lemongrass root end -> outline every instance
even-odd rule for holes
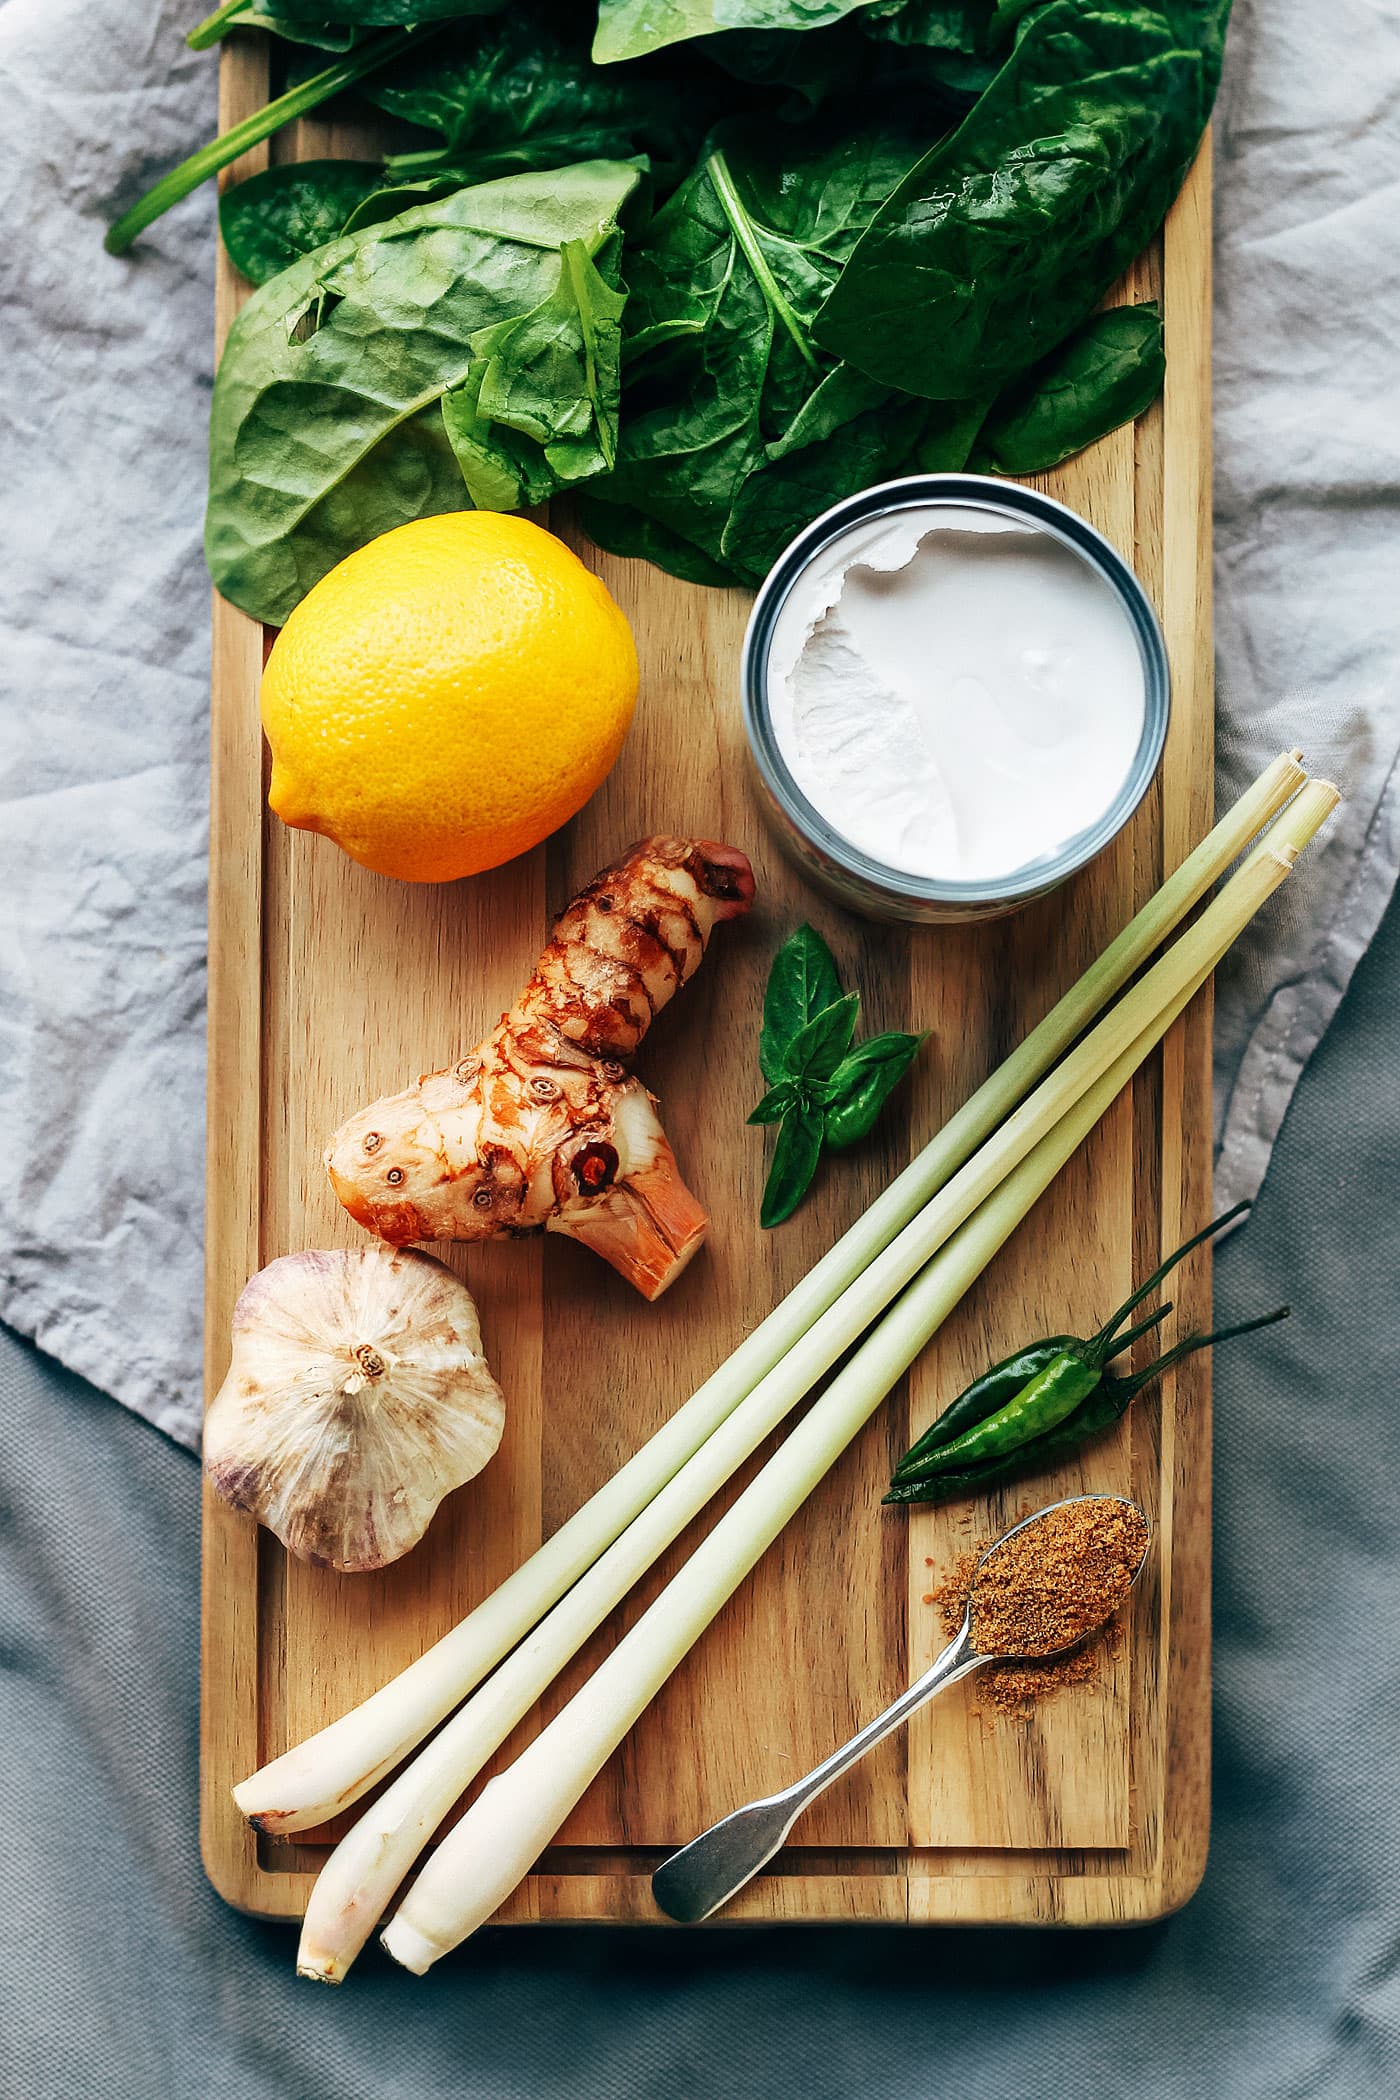
[[[299,1954],[295,1973],[299,1978],[331,1986],[337,1986],[343,1981],[344,1971],[333,1963],[320,1961]]]
[[[295,1812],[258,1806],[257,1774],[229,1789],[231,1797],[250,1828],[265,1835],[283,1835],[296,1826],[288,1820]]]
[[[380,1943],[395,1962],[418,1975],[424,1975],[446,1950],[423,1934],[400,1916],[393,1919],[380,1936]]]

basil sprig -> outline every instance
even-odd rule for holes
[[[761,1224],[770,1229],[790,1217],[811,1184],[823,1148],[842,1149],[867,1136],[888,1096],[909,1069],[925,1037],[892,1031],[854,1044],[861,995],[843,993],[831,951],[815,929],[804,924],[779,949],[768,977],[758,1059],[769,1088],[747,1121],[780,1125],[762,1201]]]

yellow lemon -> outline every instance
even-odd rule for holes
[[[310,591],[277,637],[261,682],[261,713],[273,757],[269,805],[287,824],[327,834],[364,866],[407,881],[446,881],[497,866],[539,843],[579,810],[612,768],[625,738],[637,695],[638,663],[628,623],[606,588],[556,537],[521,517],[473,510],[420,520],[395,529],[345,559]]]

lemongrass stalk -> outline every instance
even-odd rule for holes
[[[396,1888],[448,1810],[569,1659],[641,1576],[840,1355],[1003,1178],[1007,1167],[979,1161],[964,1169],[868,1270],[865,1278],[815,1323],[784,1362],[767,1375],[404,1772],[336,1847],[315,1885],[305,1920],[298,1960],[299,1973],[325,1981],[341,1981]],[[1000,1155],[1018,1121],[1025,1129],[1009,1141],[1008,1166],[1029,1154],[1028,1131],[1042,1144],[1064,1114],[1131,1050],[1139,1063],[1211,970],[1260,900],[1282,881],[1294,854],[1266,852],[1236,877],[1214,911],[1175,947],[1135,994],[1089,1038],[984,1152]],[[1323,790],[1311,799],[1320,814],[1336,797]],[[1030,1113],[1037,1100],[1053,1092],[1042,1113]]]
[[[488,1920],[518,1886],[650,1701],[1064,1165],[1207,978],[1219,957],[1209,940],[1198,939],[1196,961],[1144,1026],[914,1278],[804,1418],[612,1653],[510,1767],[491,1782],[429,1860],[381,1938],[390,1956],[420,1975]],[[1327,783],[1311,783],[1227,888],[1241,893],[1253,872],[1278,886],[1338,799]],[[1191,945],[1203,922],[1176,949]]]
[[[657,1692],[1048,1186],[1207,974],[1177,997],[1152,1037],[1124,1054],[957,1232],[886,1313],[826,1392],[595,1673],[507,1770],[491,1781],[429,1860],[383,1934],[382,1943],[393,1958],[420,1975],[488,1920],[520,1883]]]
[[[1242,851],[1263,824],[1290,800],[1305,778],[1295,752],[1276,759],[1049,1014],[818,1263],[641,1449],[494,1592],[395,1679],[336,1721],[257,1771],[232,1790],[242,1812],[263,1831],[287,1833],[316,1826],[351,1805],[430,1733],[593,1563],[721,1424],[962,1166]]]

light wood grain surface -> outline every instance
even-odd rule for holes
[[[1124,293],[1164,300],[1169,364],[1164,405],[1040,483],[1084,514],[1133,562],[1163,616],[1175,685],[1162,772],[1127,834],[1067,889],[1010,920],[955,930],[876,929],[807,891],[766,836],[748,780],[736,670],[747,603],[601,554],[555,519],[633,620],[642,664],[642,701],[622,762],[580,817],[538,853],[480,879],[435,889],[393,884],[267,816],[257,702],[264,632],[215,599],[211,871],[207,1377],[211,1393],[226,1370],[231,1304],[250,1272],[290,1249],[356,1243],[319,1165],[326,1134],[364,1101],[449,1062],[488,1030],[530,971],[552,912],[631,839],[649,831],[695,832],[739,843],[754,859],[760,898],[750,919],[719,929],[703,970],[658,1024],[639,1058],[687,1177],[714,1216],[710,1245],[654,1308],[581,1248],[552,1239],[451,1254],[479,1298],[488,1349],[510,1404],[503,1446],[485,1474],[447,1501],[420,1549],[383,1574],[346,1579],[293,1562],[248,1520],[205,1496],[203,1856],[221,1894],[262,1916],[298,1916],[332,1831],[282,1843],[253,1837],[228,1798],[236,1779],[377,1687],[494,1585],[656,1428],[1032,1024],[1209,825],[1213,763],[1209,572],[1209,172],[1203,155],[1155,250],[1132,271]],[[970,1687],[948,1693],[820,1800],[785,1853],[724,1918],[1100,1923],[1155,1918],[1185,1900],[1205,1864],[1209,1744],[1209,1377],[1195,1359],[1074,1465],[994,1501],[907,1514],[878,1506],[894,1457],[970,1375],[1038,1332],[1087,1331],[1209,1211],[1209,998],[1200,999],[676,1675],[503,1914],[509,1919],[655,1919],[647,1878],[665,1851],[735,1805],[812,1765],[925,1667],[941,1641],[929,1583],[967,1542],[1028,1503],[1083,1488],[1134,1493],[1158,1523],[1159,1552],[1135,1599],[1128,1640],[1100,1683],[1064,1692],[1025,1726],[987,1721]],[[932,1029],[918,1072],[867,1145],[826,1168],[796,1221],[772,1235],[756,1227],[766,1137],[743,1122],[761,1086],[754,1053],[764,977],[775,944],[805,917],[826,934],[870,1026]],[[222,59],[223,125],[264,99],[265,59],[257,38],[234,39]],[[675,1568],[717,1511],[680,1542],[561,1683],[550,1712]],[[1173,1289],[1182,1325],[1209,1318],[1209,1265],[1202,1255]],[[276,144],[281,155],[357,150],[362,138],[310,123]],[[244,294],[220,256],[219,339]]]

